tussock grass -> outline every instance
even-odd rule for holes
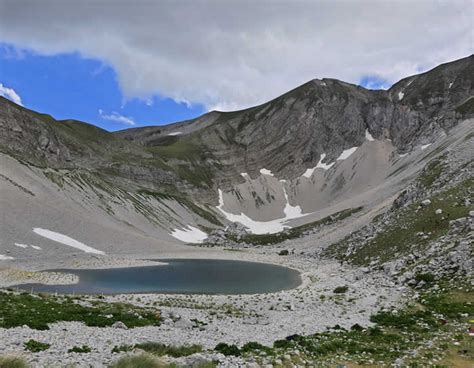
[[[4,356],[0,356],[0,368],[29,368],[29,366],[25,360],[21,357],[15,356],[10,356],[6,355]]]

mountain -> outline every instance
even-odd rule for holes
[[[209,234],[234,222],[242,223],[252,233],[278,233],[287,228],[313,223],[347,211],[362,224],[374,214],[388,209],[399,194],[418,178],[428,164],[442,157],[472,151],[474,107],[473,87],[474,75],[474,55],[439,66],[425,73],[405,78],[386,90],[372,90],[333,79],[312,80],[265,104],[240,111],[228,112],[212,111],[196,119],[163,126],[134,128],[112,133],[86,123],[72,120],[58,121],[50,116],[31,111],[0,97],[0,174],[2,239],[0,254],[11,254],[14,258],[22,256],[12,244],[29,242],[47,245],[31,229],[38,228],[49,229],[78,238],[108,253],[130,253],[177,249],[176,240],[200,242]],[[459,160],[450,163],[455,171],[470,160],[459,154]],[[57,248],[49,251],[56,257]]]

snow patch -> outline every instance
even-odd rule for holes
[[[368,128],[367,130],[366,128],[365,135],[366,140],[370,141],[374,141],[374,138],[373,137],[368,130]]]
[[[260,173],[263,175],[274,176],[274,175],[271,171],[264,168],[262,168],[261,170],[260,168]]]
[[[245,172],[243,173],[240,174],[240,175],[245,178],[249,178],[249,174]]]
[[[229,221],[241,223],[243,225],[253,234],[271,234],[280,232],[289,227],[288,225],[285,225],[288,220],[304,216],[300,207],[301,206],[291,206],[289,203],[287,194],[285,188],[283,188],[284,194],[287,202],[284,209],[285,217],[269,221],[258,221],[254,220],[242,213],[237,215],[224,211],[224,204],[223,193],[221,189],[218,189],[219,197],[219,204],[217,208]]]
[[[403,99],[404,95],[404,94],[401,90],[398,94],[398,99],[401,100]]]
[[[404,157],[408,155],[408,153],[403,153],[405,154],[399,154],[399,157],[403,158]]]
[[[41,250],[42,248],[38,246],[34,245],[30,245],[33,249],[37,250]]]
[[[351,156],[357,149],[359,147],[353,147],[349,149],[343,151],[339,157],[338,156],[337,160],[344,160]]]
[[[183,133],[180,131],[176,131],[178,132],[172,132],[167,135],[169,136],[175,136],[180,135]]]
[[[32,231],[39,235],[49,239],[68,246],[84,251],[86,253],[101,254],[105,254],[104,252],[91,247],[84,244],[66,235],[45,229],[39,228],[34,228]]]
[[[316,168],[320,168],[326,170],[327,170],[333,166],[334,164],[334,162],[333,162],[329,164],[322,163],[322,162],[326,156],[326,155],[324,152],[322,155],[321,153],[320,159],[317,164],[314,168],[310,168],[306,170],[304,174],[301,176],[308,178],[310,178],[313,174]]]
[[[454,82],[451,82],[448,87],[449,90],[452,86],[454,84],[452,83]]]
[[[427,148],[432,144],[430,142],[429,144],[423,145],[421,146],[421,150],[425,150]]]
[[[171,234],[171,236],[175,237],[177,239],[187,243],[202,243],[208,236],[206,233],[197,228],[190,225],[188,225],[185,229],[181,230],[182,229],[175,229]]]
[[[29,245],[18,243],[14,243],[14,245],[20,248],[27,248],[28,246]]]
[[[0,261],[5,260],[11,260],[15,259],[13,257],[0,254]]]

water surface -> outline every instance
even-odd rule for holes
[[[71,270],[63,269],[54,271],[72,273],[79,276],[79,283],[71,285],[56,285],[30,284],[18,285],[19,289],[38,292],[55,292],[69,294],[105,294],[128,293],[177,293],[186,294],[190,293],[201,294],[245,294],[274,292],[297,287],[301,282],[299,271],[276,265],[253,262],[226,260],[198,259],[165,259],[166,265],[147,266],[124,268],[82,270]]]

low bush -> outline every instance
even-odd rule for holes
[[[235,345],[229,345],[225,343],[220,343],[216,345],[217,346],[213,349],[227,356],[240,356],[241,354],[241,352],[239,348]]]
[[[79,346],[75,346],[67,351],[69,352],[67,353],[73,353],[71,352],[78,353],[89,353],[91,352],[91,348],[85,345],[84,345],[80,347]]]
[[[33,339],[31,339],[23,344],[26,350],[33,352],[38,352],[43,351],[49,349],[50,345],[50,344],[40,342]]]
[[[140,349],[152,354],[160,356],[167,355],[174,357],[179,357],[191,355],[198,352],[202,352],[202,347],[198,345],[182,346],[172,346],[154,342],[145,342],[147,343],[137,344],[134,347]]]
[[[346,293],[348,290],[348,286],[339,286],[337,287],[332,291],[337,294]]]

